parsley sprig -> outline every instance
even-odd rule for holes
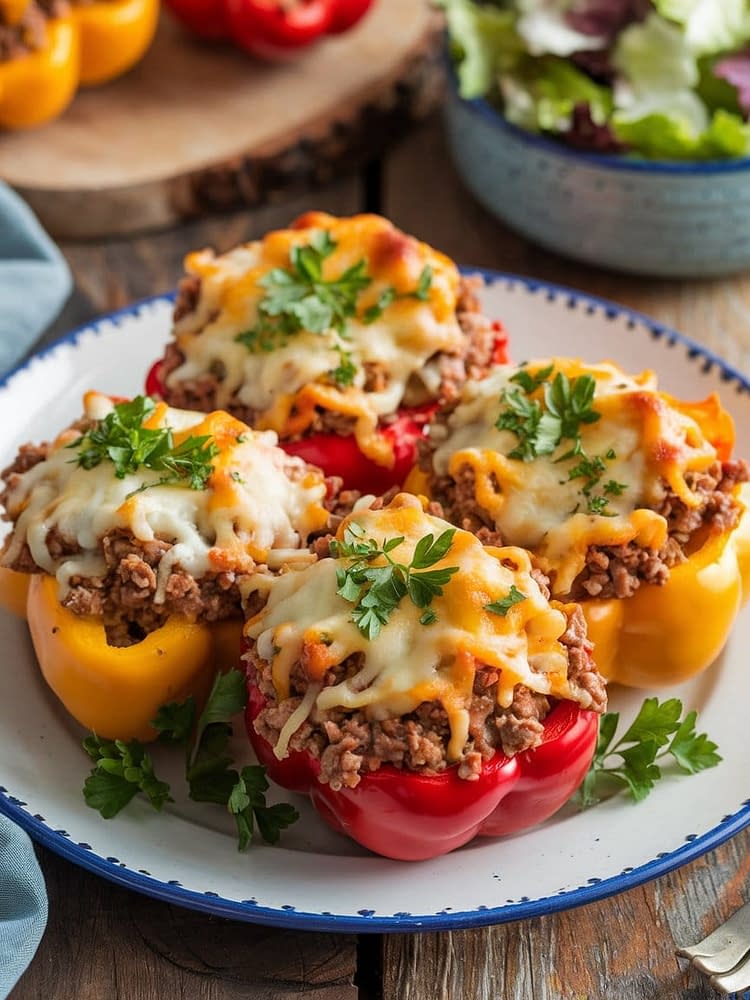
[[[645,699],[636,717],[623,735],[615,743],[615,737],[619,722],[619,713],[605,713],[600,719],[598,740],[592,764],[577,795],[579,802],[584,808],[599,802],[607,788],[619,788],[627,791],[636,802],[644,799],[663,776],[660,763],[670,756],[678,771],[684,774],[694,774],[717,765],[722,759],[717,752],[717,746],[707,735],[696,732],[697,713],[693,709],[682,718],[683,706],[679,699],[671,698],[661,702],[654,696]]]
[[[244,850],[255,836],[255,830],[267,843],[277,843],[281,831],[299,819],[296,809],[288,803],[266,804],[265,793],[269,787],[263,766],[247,765],[237,772],[229,745],[232,734],[231,718],[244,709],[246,702],[246,686],[244,674],[237,669],[217,676],[203,711],[198,715],[195,700],[191,696],[183,703],[171,703],[160,708],[152,724],[159,733],[161,741],[185,749],[185,776],[191,800],[224,805],[235,819],[238,831],[239,849]],[[96,764],[84,787],[85,802],[106,818],[112,818],[140,791],[158,811],[165,802],[172,802],[169,784],[156,778],[150,757],[138,740],[128,742],[101,740],[92,734],[84,742],[84,747]]]
[[[400,299],[413,298],[422,301],[428,301],[433,274],[432,268],[427,264],[421,272],[414,290],[400,294],[393,285],[387,286],[380,294],[377,300],[373,305],[366,309],[363,315],[363,322],[368,325],[374,323],[391,304]]]
[[[204,489],[213,470],[212,459],[220,452],[210,435],[190,436],[175,446],[172,428],[147,428],[143,426],[155,409],[155,402],[149,396],[137,396],[132,401],[115,404],[112,411],[67,447],[79,449],[76,461],[80,467],[89,470],[108,460],[114,464],[116,478],[124,479],[126,475],[136,473],[141,467],[165,473],[157,482],[143,485],[141,489],[159,485],[184,484],[195,490]]]
[[[509,379],[519,387],[504,390],[501,397],[502,409],[495,423],[496,429],[511,431],[519,442],[506,456],[529,463],[541,456],[553,454],[562,441],[571,441],[573,446],[555,461],[560,462],[577,458],[578,462],[569,470],[568,480],[583,479],[581,491],[585,499],[588,513],[614,517],[608,506],[610,497],[621,495],[628,485],[609,478],[598,493],[594,492],[607,472],[607,462],[617,458],[614,450],[609,448],[605,455],[588,455],[583,447],[581,435],[583,426],[597,422],[601,416],[594,406],[596,383],[594,377],[588,373],[570,379],[562,372],[557,372],[550,383],[554,365],[548,365],[533,373],[523,366]],[[530,398],[540,390],[543,394],[542,400]]]
[[[343,541],[332,540],[331,553],[335,558],[350,559],[349,566],[337,568],[337,593],[353,605],[352,618],[361,633],[371,641],[376,638],[404,597],[408,596],[416,607],[425,610],[419,621],[426,626],[437,620],[437,614],[430,606],[434,597],[442,595],[443,589],[458,570],[457,566],[429,569],[448,554],[456,529],[447,529],[436,538],[432,533],[425,535],[416,545],[411,562],[407,565],[395,561],[390,554],[406,541],[402,535],[378,543],[375,539],[366,537],[366,530],[354,521],[345,528]],[[371,565],[378,558],[385,558],[385,565]]]
[[[367,272],[366,260],[362,258],[344,271],[338,278],[328,280],[323,277],[323,263],[335,251],[337,244],[326,229],[313,232],[307,245],[293,247],[290,251],[288,268],[273,268],[259,280],[266,293],[258,305],[258,320],[252,328],[237,335],[235,340],[241,343],[252,353],[271,352],[286,345],[290,338],[302,330],[321,335],[333,329],[344,342],[350,339],[347,333],[347,321],[356,315],[359,294],[371,285],[373,279]],[[376,303],[363,312],[362,321],[366,324],[373,323],[396,299],[407,298],[428,299],[432,280],[432,268],[428,265],[422,269],[415,290],[401,294],[391,285],[381,292]],[[338,386],[345,387],[352,384],[357,371],[350,353],[339,341],[331,346],[339,353],[340,363],[327,373]]]
[[[485,609],[500,616],[505,617],[512,607],[526,600],[528,597],[513,584],[512,584],[508,593],[504,598],[488,603],[484,605]]]

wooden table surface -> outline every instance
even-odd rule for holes
[[[11,1000],[172,1000],[281,1000],[302,996],[323,1000],[685,1000],[707,1000],[716,995],[701,977],[676,963],[675,943],[690,943],[702,937],[750,896],[750,831],[746,831],[694,863],[615,898],[558,914],[478,930],[363,937],[270,929],[181,909],[110,884],[45,851],[39,851],[48,886],[50,913],[48,929],[34,960],[11,995]],[[429,120],[364,176],[350,177],[294,202],[203,221],[133,239],[63,247],[77,280],[74,295],[47,340],[96,315],[175,286],[184,252],[206,244],[224,250],[315,206],[339,214],[375,208],[463,263],[518,272],[574,286],[646,312],[717,351],[750,375],[750,275],[710,281],[664,281],[620,276],[568,262],[532,246],[487,217],[463,190],[451,167],[439,122]]]

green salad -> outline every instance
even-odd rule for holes
[[[486,97],[512,123],[529,131],[550,136],[578,149],[664,160],[716,160],[750,156],[750,0],[438,0],[446,12],[450,42],[462,98]]]

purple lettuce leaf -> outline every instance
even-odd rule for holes
[[[570,26],[581,33],[611,40],[627,25],[644,20],[654,8],[651,0],[579,0],[566,15],[566,19]]]
[[[716,77],[723,79],[736,88],[738,101],[743,112],[746,116],[750,115],[750,49],[721,58],[714,64],[713,73]]]
[[[578,150],[600,153],[622,153],[628,148],[617,139],[609,124],[599,124],[593,119],[589,103],[582,102],[575,105],[572,115],[569,129],[559,134],[558,138],[567,145]]]

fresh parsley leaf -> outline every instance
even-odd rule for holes
[[[603,789],[614,786],[626,789],[636,802],[646,797],[663,775],[661,764],[670,756],[681,773],[692,774],[715,766],[721,761],[716,744],[705,734],[696,733],[697,712],[690,710],[681,721],[683,706],[679,699],[673,698],[660,702],[655,696],[645,699],[637,715],[622,737],[615,741],[619,720],[619,713],[605,713],[600,719],[597,745],[592,763],[577,796],[580,805],[585,808],[601,800]]]
[[[329,373],[333,381],[339,386],[343,388],[352,385],[357,373],[357,368],[352,359],[352,354],[337,345],[336,349],[339,355],[339,363],[336,368],[332,369]]]
[[[415,291],[412,293],[414,297],[422,301],[427,301],[429,298],[429,289],[430,291],[433,275],[432,268],[427,264],[420,274]]]
[[[209,435],[188,437],[175,446],[172,428],[147,428],[142,426],[155,409],[155,402],[149,396],[137,396],[133,401],[115,404],[114,409],[68,446],[78,449],[77,464],[88,471],[107,461],[114,463],[116,477],[122,479],[143,467],[166,474],[156,482],[143,485],[140,490],[160,485],[186,484],[192,489],[204,489],[213,470],[212,460],[220,451]]]
[[[430,533],[418,541],[410,565],[395,562],[389,555],[405,541],[403,536],[386,539],[380,544],[374,539],[366,539],[363,527],[351,521],[345,529],[343,540],[333,540],[330,545],[332,555],[336,558],[351,560],[348,566],[337,568],[337,594],[353,605],[352,619],[362,634],[371,641],[375,640],[403,598],[407,595],[417,608],[427,609],[420,619],[421,624],[432,624],[438,617],[429,607],[434,597],[441,596],[458,566],[430,569],[448,554],[456,529],[447,529],[436,538]],[[373,566],[372,561],[381,556],[385,561],[385,565]]]
[[[421,272],[415,290],[408,292],[400,293],[392,286],[386,287],[380,294],[375,304],[366,309],[361,320],[366,324],[374,323],[392,303],[400,299],[415,298],[421,301],[428,301],[433,275],[432,268],[427,264]]]
[[[190,696],[184,703],[171,703],[160,708],[152,724],[159,732],[161,740],[185,748],[185,775],[191,800],[221,805],[227,808],[237,822],[240,850],[244,850],[252,839],[254,822],[261,837],[269,843],[276,843],[281,832],[299,817],[293,806],[283,803],[266,807],[265,792],[268,788],[264,766],[250,765],[237,772],[228,744],[232,735],[231,718],[244,709],[246,702],[245,674],[237,669],[217,676],[205,706],[198,719],[195,700]],[[98,810],[104,818],[112,818],[141,791],[158,811],[171,799],[169,786],[156,778],[151,759],[137,740],[128,742],[102,740],[91,734],[84,742],[84,748],[97,764],[84,785],[84,796],[88,805]]]
[[[271,844],[278,842],[281,831],[300,819],[296,808],[285,802],[267,806],[265,794],[269,787],[264,767],[250,765],[243,768],[239,774],[227,801],[229,812],[234,816],[238,830],[240,851],[244,851],[252,840],[255,825],[263,840]]]
[[[156,777],[150,755],[138,740],[133,740],[128,743],[118,740],[101,739],[93,733],[84,740],[83,747],[94,762],[94,768],[84,784],[84,798],[88,806],[95,809],[106,819],[112,818],[140,792],[144,794],[148,801],[157,811],[161,810],[165,802],[172,802],[169,785]]]
[[[508,613],[511,607],[526,600],[527,596],[516,587],[513,583],[506,597],[484,605],[485,609],[495,614],[505,617]]]
[[[548,380],[554,369],[554,363],[537,370],[533,375],[527,368],[522,366],[514,375],[510,377],[510,381],[519,385],[529,396]]]
[[[363,258],[349,267],[337,278],[326,280],[323,275],[323,263],[334,251],[337,245],[326,230],[312,233],[309,244],[293,247],[289,253],[289,268],[273,268],[258,281],[266,293],[258,304],[258,321],[254,327],[236,336],[236,341],[244,344],[251,353],[274,350],[287,344],[290,337],[303,330],[318,334],[334,329],[341,335],[345,335],[347,321],[356,314],[356,306],[359,293],[369,286],[372,280],[366,272],[366,262]]]

